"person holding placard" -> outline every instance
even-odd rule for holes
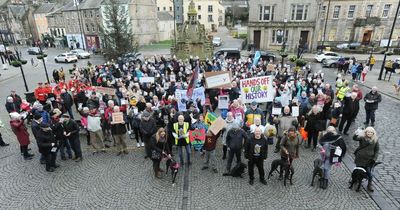
[[[127,154],[128,154],[126,142],[126,134],[127,130],[125,124],[126,120],[123,113],[120,110],[119,106],[114,106],[113,109],[111,125],[111,132],[115,140],[116,145],[118,151],[117,156],[121,155],[122,153]]]
[[[223,150],[223,158],[221,159],[225,160],[226,159],[227,149],[226,141],[228,132],[233,128],[237,128],[241,127],[241,125],[240,121],[239,121],[233,117],[233,113],[232,112],[228,112],[227,114],[227,118],[225,119],[226,123],[226,127],[223,130],[222,138]]]
[[[312,151],[315,151],[317,145],[319,132],[325,130],[326,126],[326,125],[323,114],[321,108],[315,105],[316,106],[313,106],[311,111],[309,112],[305,118],[306,120],[306,124],[305,129],[308,133],[308,140],[306,148],[310,148],[311,146],[311,142],[313,142],[313,146]]]
[[[245,116],[245,126],[244,126],[246,130],[249,130],[250,126],[250,125],[254,124],[254,118],[257,117],[261,118],[261,124],[264,125],[265,125],[265,119],[263,111],[259,108],[258,109],[258,105],[256,101],[253,101],[251,104],[251,108],[246,111]]]
[[[89,111],[89,115],[87,117],[87,129],[89,133],[90,138],[90,142],[94,150],[93,154],[97,153],[97,152],[101,151],[105,152],[105,146],[103,141],[104,139],[102,132],[101,123],[101,117],[99,113],[97,113],[97,109],[93,108],[92,107]]]
[[[258,169],[260,182],[264,185],[268,184],[267,183],[265,179],[264,165],[264,161],[267,157],[268,147],[267,142],[265,138],[262,134],[263,134],[261,128],[257,127],[251,137],[246,143],[244,146],[245,150],[244,155],[245,153],[245,158],[248,159],[249,180],[249,184],[252,185],[254,184],[254,167],[255,165]]]

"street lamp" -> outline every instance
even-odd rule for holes
[[[19,66],[20,68],[23,79],[26,91],[27,92],[29,92],[26,80],[24,73],[24,71],[22,67],[23,64],[22,64]],[[17,48],[15,48],[15,51],[17,58],[18,61],[22,60],[20,58],[20,56]]]
[[[386,48],[383,61],[382,64],[380,72],[378,79],[378,80],[382,80],[383,69],[384,69],[386,61],[387,54],[389,50],[389,48],[391,41],[393,33],[397,18],[398,18],[398,16],[400,5],[400,1],[399,1],[395,15],[389,38]]]
[[[327,11],[325,17],[325,22],[323,34],[322,46],[322,50],[324,50],[324,44],[326,37],[326,32],[327,24],[329,13],[330,8],[331,0],[328,1]]]
[[[283,69],[284,65],[284,58],[288,56],[286,52],[285,51],[287,38],[286,35],[286,25],[288,20],[286,19],[288,18],[284,18],[283,23],[284,21],[284,28],[280,35],[281,35],[283,40],[282,40],[283,42],[281,52],[280,54],[282,58],[281,65],[281,69]]]

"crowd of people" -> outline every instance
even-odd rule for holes
[[[306,140],[306,147],[314,151],[318,150],[324,163],[323,189],[327,187],[331,165],[340,163],[346,152],[346,145],[341,134],[348,135],[351,127],[360,110],[359,100],[364,100],[366,113],[365,130],[359,133],[353,138],[361,143],[355,154],[355,162],[357,166],[366,168],[372,180],[371,165],[377,159],[379,148],[375,126],[375,113],[382,98],[375,87],[364,96],[358,85],[349,86],[349,81],[339,74],[334,84],[325,83],[324,74],[320,71],[313,72],[309,66],[301,68],[289,65],[282,67],[272,61],[245,59],[235,60],[222,57],[204,61],[193,58],[186,60],[153,56],[143,63],[111,61],[103,65],[73,66],[71,77],[66,79],[63,70],[53,71],[53,81],[49,84],[39,83],[35,91],[35,100],[29,101],[22,99],[13,91],[7,99],[6,108],[10,115],[10,125],[18,140],[23,157],[28,161],[33,156],[29,151],[30,139],[25,120],[29,123],[41,154],[40,161],[46,165],[46,170],[52,172],[60,166],[55,162],[58,153],[62,160],[73,159],[78,162],[83,160],[80,137],[85,137],[87,145],[91,145],[93,155],[109,151],[115,147],[117,155],[128,154],[127,139],[135,139],[137,148],[144,147],[145,157],[152,160],[154,176],[160,179],[162,170],[159,163],[164,160],[179,159],[180,165],[190,165],[193,150],[201,152],[205,157],[203,171],[210,167],[214,173],[218,173],[216,162],[217,145],[222,145],[223,160],[227,159],[223,175],[230,175],[234,157],[237,165],[242,163],[242,153],[248,161],[250,184],[254,184],[254,167],[258,167],[260,183],[266,184],[264,173],[264,161],[268,156],[268,145],[275,145],[274,153],[280,153],[281,159],[289,161],[291,166],[300,155],[300,144]],[[259,103],[255,101],[245,104],[240,93],[240,79],[267,76],[273,77],[274,101]],[[204,73],[212,71],[230,71],[232,75],[230,88],[206,88]],[[213,113],[223,118],[226,125],[216,133],[209,130],[210,124],[206,119],[207,113]],[[197,130],[205,130],[204,144],[199,148],[192,145],[190,133]],[[218,109],[218,98],[221,94],[229,97],[229,108]],[[204,98],[192,97],[193,88],[204,87]],[[187,90],[188,100],[183,100],[176,95],[177,90]],[[367,189],[372,190],[370,179]],[[143,81],[145,77],[155,79]],[[0,145],[7,145],[1,140]],[[273,69],[267,67],[274,64]],[[273,113],[277,109],[282,112]]]

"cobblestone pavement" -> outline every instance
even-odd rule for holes
[[[397,174],[400,174],[400,157],[398,154],[398,149],[400,145],[399,141],[400,132],[399,128],[400,122],[400,101],[386,95],[382,95],[382,100],[376,113],[376,119],[375,128],[378,134],[380,145],[380,153],[378,160],[383,162],[383,164],[378,166],[375,171],[376,185],[384,196],[384,200],[389,204],[398,209],[400,208],[400,179]],[[365,115],[364,102],[361,100],[360,107],[360,111],[354,124],[349,131],[354,131],[359,127],[364,127],[363,123],[365,120]],[[354,157],[353,153],[359,144],[351,139],[352,135],[345,138],[346,142],[350,149],[349,153],[352,160]],[[325,74],[328,81],[333,84],[335,75],[333,69],[324,69]],[[359,85],[364,95],[370,91],[370,90],[367,86]],[[387,89],[382,89],[378,83],[378,91],[384,91]],[[351,76],[345,76],[350,82],[351,80]],[[375,193],[370,194],[374,198]],[[315,65],[318,69],[318,65]]]

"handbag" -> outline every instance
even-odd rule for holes
[[[161,153],[156,150],[152,150],[151,153],[151,158],[152,160],[156,160],[161,158]]]

